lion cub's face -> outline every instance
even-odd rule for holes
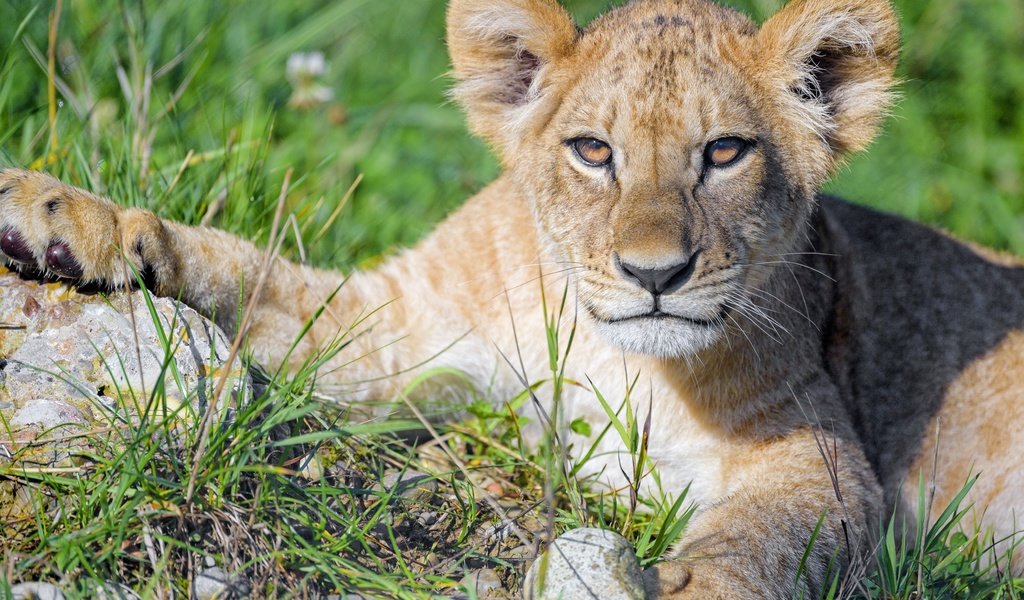
[[[610,12],[579,33],[558,5],[545,0],[455,0],[449,12],[449,39],[458,83],[456,93],[467,109],[472,127],[496,145],[510,174],[532,204],[542,235],[562,261],[571,262],[581,305],[608,338],[627,351],[666,356],[687,356],[712,344],[745,310],[773,270],[802,241],[815,190],[844,153],[866,146],[885,106],[899,39],[895,21],[885,1],[841,2],[806,0],[790,5],[760,30],[742,15],[702,0],[635,2]]]

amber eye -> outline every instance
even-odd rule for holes
[[[715,140],[709,143],[705,149],[704,155],[707,163],[716,167],[723,167],[731,164],[741,157],[750,145],[747,141],[737,137],[728,137]]]
[[[610,163],[612,158],[612,151],[610,146],[606,143],[596,139],[583,137],[585,138],[576,138],[570,141],[571,146],[582,162],[591,167],[601,167]]]

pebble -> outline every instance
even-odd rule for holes
[[[65,597],[59,588],[54,584],[42,582],[27,582],[13,585],[10,589],[11,597],[15,600],[65,600]]]
[[[95,596],[96,600],[141,600],[141,598],[129,588],[119,583],[107,581],[105,585],[96,589]]]
[[[424,503],[429,502],[439,490],[439,482],[432,476],[416,470],[407,470],[403,472],[392,472],[385,475],[381,483],[384,490],[391,491],[405,499]]]
[[[483,599],[495,596],[504,590],[504,586],[497,572],[489,568],[484,568],[469,572],[460,582],[460,586],[464,588],[467,592],[474,591],[476,597]]]
[[[298,476],[308,481],[318,481],[322,479],[324,475],[324,469],[321,461],[318,456],[314,455],[305,460],[305,466],[302,467],[298,473]]]
[[[214,567],[205,570],[197,576],[193,582],[192,591],[192,600],[223,600],[248,597],[251,591],[251,587],[243,577],[237,577],[233,578],[220,567]]]
[[[639,562],[631,545],[626,539],[614,532],[593,528],[582,528],[569,531],[556,538],[544,553],[534,561],[527,573],[523,586],[525,600],[589,599],[612,600],[645,600],[644,582]]]
[[[192,596],[193,600],[213,600],[224,596],[221,595],[228,590],[230,578],[223,570],[218,567],[214,567],[205,570],[194,579],[192,587]]]

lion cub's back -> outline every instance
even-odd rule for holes
[[[941,512],[972,473],[981,475],[969,498],[985,513],[984,522],[1003,536],[1013,533],[1014,513],[1024,516],[1024,470],[1019,468],[1020,449],[1024,449],[1024,264],[1020,260],[971,246],[922,225],[836,200],[825,200],[825,216],[845,234],[847,247],[839,259],[847,276],[840,281],[840,293],[852,298],[856,346],[849,400],[889,500],[905,482],[902,498],[917,499],[918,472],[930,476],[934,462],[937,488],[933,512]]]

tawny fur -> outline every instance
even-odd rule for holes
[[[818,195],[816,190],[849,153],[868,145],[889,105],[900,39],[895,15],[886,0],[794,0],[760,29],[742,15],[702,0],[638,0],[606,14],[581,31],[553,0],[452,0],[447,20],[457,99],[465,106],[472,129],[493,144],[505,168],[503,175],[445,221],[425,241],[373,271],[344,276],[276,260],[248,340],[260,362],[277,366],[301,327],[332,297],[288,364],[294,368],[332,339],[353,340],[320,371],[324,390],[347,402],[395,396],[417,372],[417,365],[454,367],[496,399],[521,392],[521,382],[500,357],[522,354],[527,376],[539,380],[547,370],[541,291],[554,300],[568,287],[580,323],[568,375],[621,399],[630,381],[640,414],[652,405],[651,453],[666,489],[676,494],[688,484],[701,507],[673,561],[658,566],[651,591],[669,598],[780,598],[823,589],[833,552],[841,565],[869,549],[878,520],[893,511],[902,486],[931,471],[938,428],[937,500],[950,499],[970,471],[982,474],[974,498],[990,507],[976,517],[999,536],[1011,535],[1024,484],[1011,448],[1020,446],[1024,366],[1024,272],[1016,261],[975,250],[931,229]],[[147,274],[156,293],[178,297],[234,331],[239,295],[248,295],[257,279],[263,251],[223,232],[178,225],[91,195],[38,173],[10,169],[0,174],[0,233],[25,245],[20,268],[47,270],[47,247],[64,243],[82,268],[80,280],[118,286],[126,284],[121,254]],[[662,318],[637,316],[652,310],[654,298],[617,268],[614,257],[649,270],[693,260],[693,273],[683,287],[659,298]],[[738,136],[754,144],[734,165],[709,168],[703,150],[711,140]],[[607,168],[581,163],[568,142],[580,136],[608,142],[615,158]],[[597,431],[607,420],[590,390],[569,390],[567,418],[587,418]],[[618,441],[607,435],[590,467],[613,486],[621,483]],[[800,578],[795,575],[813,529],[823,514],[822,530]],[[576,436],[576,453],[590,444]]]

